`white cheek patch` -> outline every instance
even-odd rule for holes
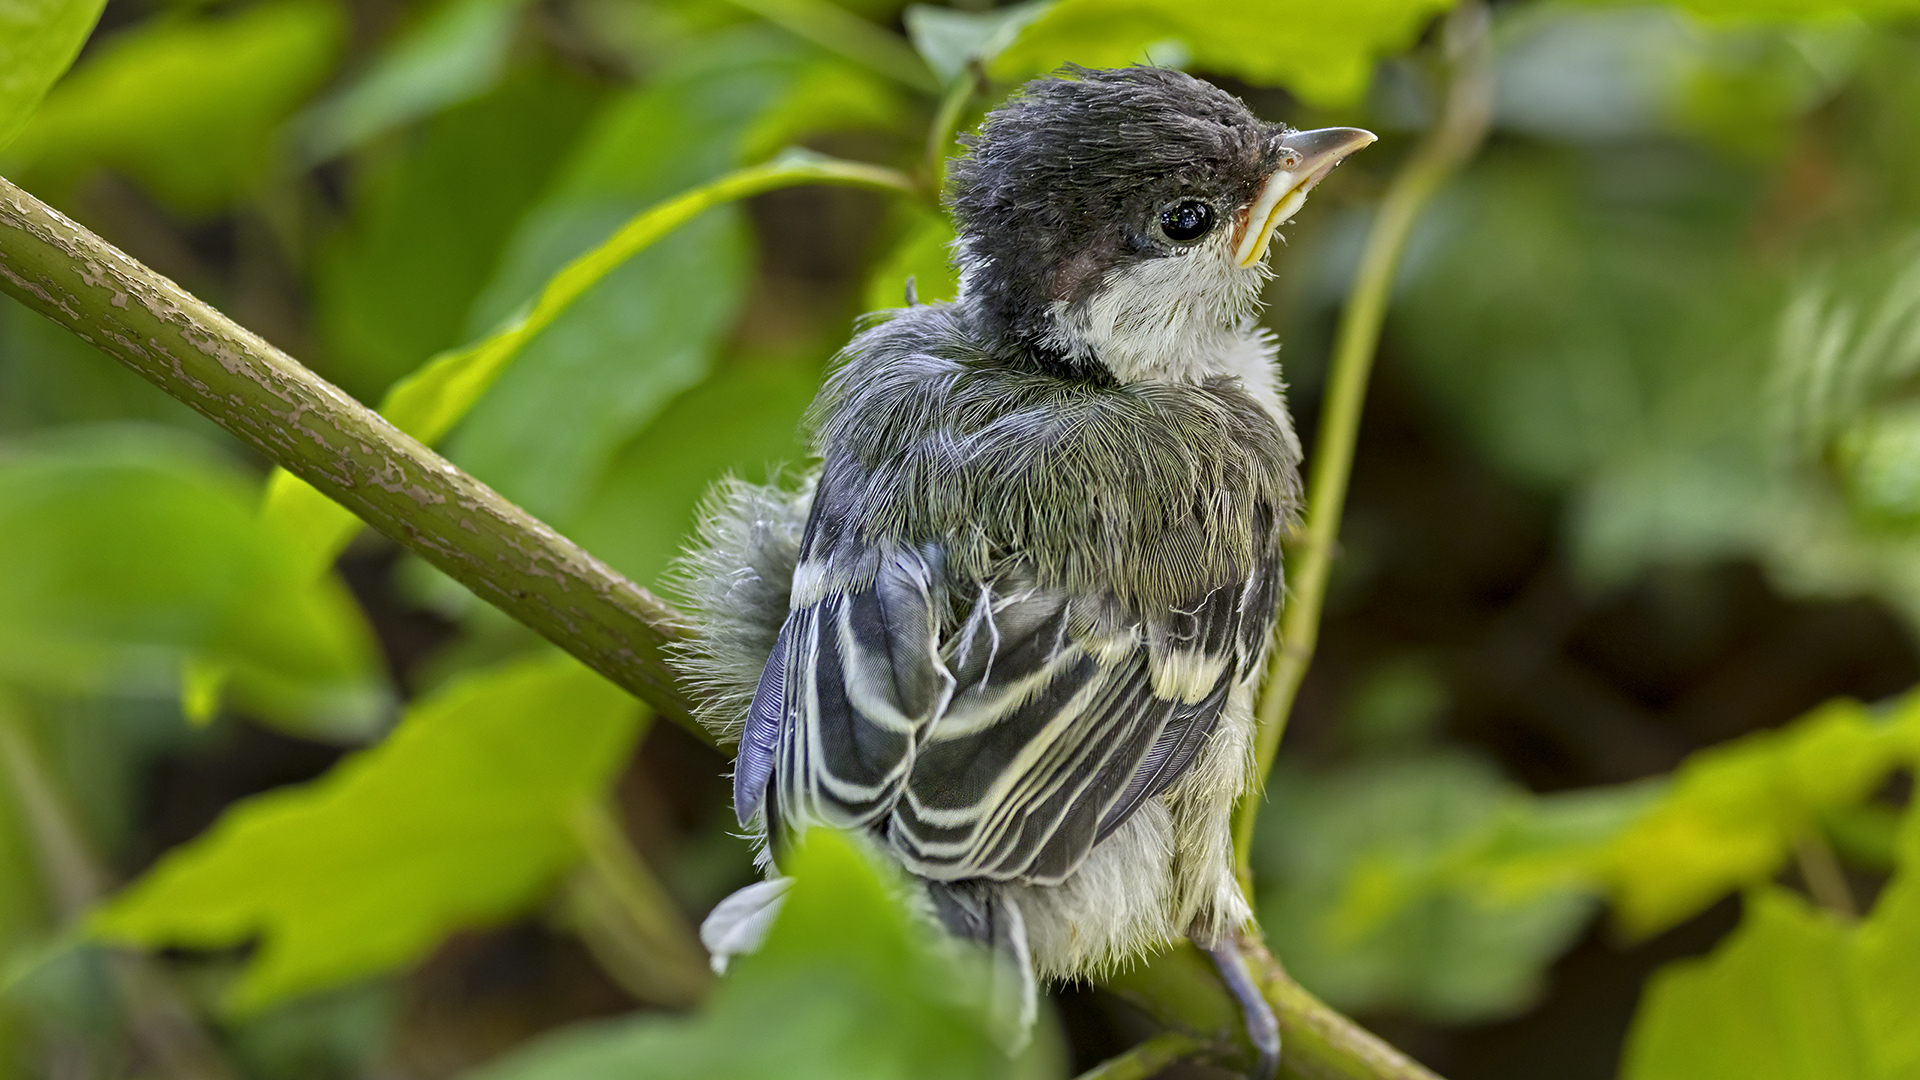
[[[1271,274],[1264,265],[1244,269],[1234,263],[1231,232],[1222,228],[1201,244],[1176,254],[1142,260],[1108,274],[1089,301],[1081,303],[1056,302],[1053,309],[1055,331],[1051,343],[1070,353],[1095,357],[1122,382],[1157,381],[1191,377],[1211,370],[1258,302],[1260,288]]]

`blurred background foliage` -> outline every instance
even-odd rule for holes
[[[1920,821],[1906,811],[1919,744],[1920,374],[1920,5],[1906,0],[1693,0],[1669,5],[1515,0],[1494,5],[1495,135],[1424,216],[1402,266],[1364,429],[1322,645],[1272,784],[1255,856],[1263,928],[1295,977],[1442,1072],[1460,1078],[1920,1078]],[[964,1003],[993,977],[901,918],[888,875],[831,837],[810,843],[771,945],[716,982],[689,927],[754,872],[730,825],[724,761],[390,543],[363,535],[323,574],[298,513],[260,511],[266,470],[220,432],[48,322],[0,299],[0,1077],[446,1078],[1069,1075],[1141,1037],[1142,1018],[1093,988],[1056,990],[1035,1043],[1011,1066],[992,1020]],[[1433,112],[1431,22],[1446,0],[1063,0],[936,7],[875,0],[5,0],[0,3],[0,170],[372,404],[423,365],[506,327],[554,274],[654,203],[795,146],[926,174],[946,139],[1023,79],[1062,64],[1172,63],[1218,79],[1274,120],[1368,125],[1385,137],[1318,192],[1279,254],[1269,300],[1302,432],[1312,434],[1329,338],[1379,191]],[[434,383],[449,456],[641,583],[660,583],[708,482],[804,464],[799,425],[825,364],[865,311],[952,296],[947,222],[923,199],[798,186],[711,209],[596,281],[465,397]]]

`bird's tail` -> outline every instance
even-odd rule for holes
[[[787,613],[792,580],[813,495],[812,477],[793,482],[758,485],[730,477],[713,486],[703,503],[697,530],[666,581],[666,587],[688,611],[697,630],[672,659],[676,670],[697,692],[700,720],[723,744],[737,741],[753,694]]]

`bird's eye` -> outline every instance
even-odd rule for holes
[[[1214,222],[1214,214],[1211,206],[1203,201],[1189,199],[1177,202],[1162,211],[1160,218],[1160,228],[1169,239],[1179,243],[1188,243],[1198,240],[1209,232]]]

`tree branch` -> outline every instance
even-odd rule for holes
[[[665,648],[686,631],[679,613],[257,336],[6,180],[0,178],[0,290],[66,328],[213,421],[489,601],[711,744],[713,738],[692,719],[691,703],[666,665]]]
[[[1414,224],[1434,193],[1476,152],[1489,127],[1492,105],[1492,70],[1487,11],[1481,0],[1464,0],[1449,16],[1442,32],[1449,76],[1442,111],[1430,132],[1397,171],[1374,219],[1338,329],[1328,385],[1312,460],[1304,526],[1293,542],[1286,604],[1274,660],[1258,709],[1256,744],[1257,782],[1236,810],[1235,855],[1243,889],[1252,897],[1248,859],[1263,789],[1296,695],[1316,647],[1321,610],[1334,556],[1367,385],[1400,255]]]

